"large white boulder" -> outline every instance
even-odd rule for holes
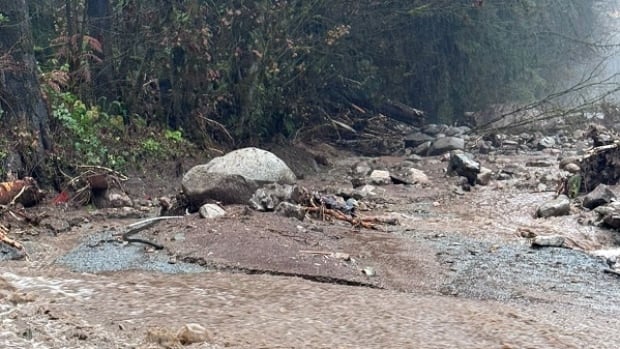
[[[236,150],[228,153],[223,156],[214,158],[203,166],[205,171],[211,173],[221,173],[229,175],[241,175],[247,179],[262,183],[294,184],[297,179],[293,172],[284,161],[271,152],[261,149],[253,147],[249,147]]]

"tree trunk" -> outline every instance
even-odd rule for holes
[[[97,40],[101,45],[103,51],[94,53],[101,59],[101,63],[93,65],[94,79],[94,88],[95,96],[104,96],[110,99],[114,99],[114,91],[110,79],[114,71],[112,56],[112,50],[111,27],[112,22],[111,17],[111,9],[109,0],[87,0],[88,29],[89,35]]]
[[[37,74],[37,68],[34,56],[33,42],[26,0],[0,0],[0,7],[6,21],[0,24],[0,112],[2,129],[6,134],[14,131],[14,138],[15,151],[19,154],[27,171],[36,176],[42,175],[41,168],[45,155],[45,151],[51,147],[48,132],[49,115],[41,92]]]

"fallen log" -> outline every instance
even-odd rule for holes
[[[417,109],[396,101],[388,100],[379,107],[379,112],[388,117],[393,119],[410,125],[419,127],[424,124],[425,115],[423,111]]]

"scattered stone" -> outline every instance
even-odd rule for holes
[[[61,217],[50,216],[42,219],[39,225],[44,228],[48,229],[57,234],[65,232],[70,230],[72,226],[66,219],[62,219]]]
[[[546,217],[568,215],[570,212],[570,199],[565,195],[559,195],[556,199],[543,203],[537,210],[537,217],[546,218]]]
[[[364,161],[359,161],[361,162],[358,162],[352,166],[351,171],[352,175],[357,176],[366,176],[371,173],[372,169],[368,162]]]
[[[424,133],[432,136],[436,136],[444,131],[447,127],[448,126],[436,124],[428,124],[423,128],[422,132]]]
[[[527,167],[552,167],[553,165],[554,164],[545,159],[532,159],[534,160],[527,161],[525,165]]]
[[[541,150],[554,147],[556,144],[555,138],[548,136],[540,139],[537,143],[537,149],[540,150]]]
[[[106,207],[113,207],[117,208],[124,207],[133,207],[133,202],[129,196],[124,192],[118,189],[113,188],[109,188],[109,189],[105,191],[104,198],[109,204],[109,206],[103,206]]]
[[[363,273],[363,274],[369,277],[373,277],[376,276],[376,273],[375,269],[369,266],[365,267],[360,271]]]
[[[182,182],[182,189],[189,203],[195,207],[199,207],[211,200],[217,201],[226,204],[246,204],[258,187],[257,183],[240,175],[232,174],[210,173],[208,168],[203,165],[192,167],[184,176]]]
[[[448,136],[462,136],[471,131],[471,128],[470,128],[466,126],[451,126],[446,129],[445,134]]]
[[[464,150],[465,142],[463,138],[455,137],[445,137],[437,139],[433,142],[428,150],[428,156],[440,155],[453,150]]]
[[[599,206],[607,204],[611,202],[616,199],[616,196],[612,190],[607,185],[603,184],[599,184],[595,189],[586,195],[583,200],[582,206],[589,209],[593,209]]]
[[[275,212],[285,217],[297,218],[298,220],[303,221],[306,214],[306,210],[300,205],[287,202],[282,202],[275,208]]]
[[[473,159],[473,155],[466,153],[462,151],[457,150],[451,152],[450,157],[450,161],[447,170],[448,174],[456,174],[465,177],[468,181],[470,185],[475,185],[477,177],[480,172],[480,164]]]
[[[233,151],[223,156],[214,158],[203,166],[206,173],[218,173],[230,175],[239,175],[251,180],[261,183],[271,183],[294,184],[297,179],[293,172],[284,161],[271,152],[257,148],[250,147]]]
[[[272,183],[274,184],[269,184],[257,189],[250,199],[249,202],[250,207],[259,211],[274,211],[278,204],[284,201],[288,201],[299,202],[300,198],[299,187],[286,184],[282,185],[283,184]]]
[[[222,208],[219,206],[215,204],[206,204],[201,206],[199,210],[199,214],[202,218],[209,219],[214,219],[226,215],[226,211]]]
[[[478,152],[481,154],[489,154],[493,148],[488,142],[484,141],[480,141],[479,145],[478,146]]]
[[[492,178],[493,172],[492,170],[485,167],[481,167],[476,179],[477,184],[485,186],[489,184]]]
[[[573,162],[569,162],[571,163],[566,164],[562,169],[572,174],[575,174],[580,172],[581,170],[580,166],[577,164]]]
[[[331,254],[331,256],[334,258],[346,261],[350,261],[351,259],[350,255],[346,253],[340,252],[336,252]]]
[[[616,212],[606,215],[603,219],[603,223],[607,226],[614,229],[620,229],[620,213],[616,211]]]
[[[429,142],[425,142],[414,148],[412,151],[415,155],[422,156],[427,156],[427,155],[432,143],[431,141],[427,141]]]
[[[393,183],[389,171],[381,170],[373,170],[370,175],[369,180],[370,178],[370,184],[379,185],[385,185]]]
[[[209,342],[213,340],[212,336],[207,329],[202,326],[198,324],[192,323],[188,323],[179,330],[176,335],[177,340],[183,345],[189,345],[197,343]]]
[[[409,177],[413,184],[427,184],[431,183],[427,175],[421,170],[414,168],[410,168],[409,170],[410,174]]]
[[[559,235],[552,235],[548,236],[535,236],[532,240],[532,247],[563,247],[565,242],[565,238]]]
[[[362,199],[363,198],[370,196],[375,196],[379,194],[376,191],[378,188],[374,186],[370,185],[365,185],[358,189],[357,190],[357,191]]]
[[[404,147],[407,148],[415,148],[426,142],[431,142],[435,138],[427,134],[420,132],[414,132],[404,137]]]

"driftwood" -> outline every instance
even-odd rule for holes
[[[12,239],[7,236],[8,234],[8,230],[5,226],[0,224],[0,242],[1,242],[24,252],[24,248],[22,244],[17,241]]]
[[[379,112],[388,117],[393,119],[410,125],[419,127],[424,124],[425,115],[423,111],[414,108],[402,103],[396,101],[386,100],[379,108]]]

